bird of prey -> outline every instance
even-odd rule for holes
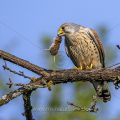
[[[89,68],[94,69],[98,69],[103,68],[105,67],[104,58],[105,58],[104,54],[104,50],[99,37],[95,30],[94,30],[90,28],[84,27],[80,25],[73,23],[64,23],[59,27],[57,35],[62,37],[63,35],[65,39],[65,50],[67,55],[72,61],[77,68],[82,68],[80,69],[85,70]],[[101,99],[105,102],[110,101],[111,97],[108,87],[108,83],[105,81],[101,81],[103,82],[92,82],[93,85],[96,91],[98,97],[103,98]]]

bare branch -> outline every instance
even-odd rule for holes
[[[33,120],[32,112],[32,108],[30,99],[31,93],[33,91],[29,91],[24,93],[23,94],[24,108],[25,110],[24,115],[26,116],[26,120]]]
[[[43,68],[37,66],[29,62],[17,57],[5,52],[0,50],[0,57],[8,61],[23,67],[29,69],[27,70],[34,71],[32,72],[39,74],[37,75],[42,75],[41,77],[36,79],[35,82],[33,79],[29,84],[23,85],[25,84],[18,84],[19,86],[23,86],[22,87],[16,90],[5,95],[0,98],[0,106],[1,106],[7,103],[11,100],[19,96],[25,92],[28,91],[34,90],[38,88],[42,88],[47,87],[47,82],[52,81],[53,85],[62,83],[73,82],[84,81],[82,82],[91,81],[89,82],[96,81],[104,81],[113,82],[116,88],[119,88],[120,78],[120,69],[112,69],[106,68],[102,69],[86,70],[81,70],[83,71],[76,69],[58,70],[47,70]]]
[[[38,88],[42,88],[46,87],[46,85],[45,81],[41,78],[42,79],[38,78],[40,79],[34,83],[31,82],[31,83],[24,85],[26,84],[13,84],[12,82],[13,85],[18,86],[24,86],[20,88],[7,94],[2,96],[0,99],[0,106],[7,104],[8,102],[17,97],[23,94],[23,93],[27,93],[25,92],[36,90]]]
[[[113,70],[109,69],[101,70],[103,69],[99,70],[86,71],[82,71],[74,69],[69,69],[71,70],[63,70],[53,71],[49,71],[50,76],[48,77],[39,78],[35,81],[26,85],[25,85],[21,88],[19,88],[19,89],[9,93],[6,95],[5,95],[1,98],[0,99],[0,106],[5,104],[9,102],[11,100],[19,96],[25,92],[25,91],[32,90],[36,90],[34,89],[39,88],[43,87],[42,88],[46,87],[46,82],[50,80],[52,80],[54,85],[57,84],[70,82],[74,82],[83,81],[83,82],[90,81],[102,81],[104,80],[110,82],[114,82],[115,85],[118,85],[120,82],[120,70]]]
[[[0,106],[1,106],[7,103],[13,99],[19,96],[25,92],[27,90],[23,88],[20,88],[7,94],[2,96],[0,99]]]
[[[68,104],[69,105],[74,107],[74,110],[72,111],[77,111],[90,112],[97,112],[98,110],[98,108],[96,108],[97,99],[97,95],[94,95],[91,103],[90,107],[83,107],[73,104],[75,103],[67,102]]]
[[[117,48],[120,49],[120,45],[116,45]]]
[[[31,80],[32,80],[32,78],[24,74],[24,72],[20,71],[18,72],[9,68],[6,63],[4,66],[3,64],[3,68],[6,70],[7,70],[12,73],[16,74],[25,78],[27,78]]]
[[[27,61],[17,57],[8,53],[4,51],[0,50],[0,58],[4,58],[3,59],[13,63],[27,69],[39,75],[42,75],[47,76],[48,75],[45,69],[37,66],[38,65],[35,65]]]

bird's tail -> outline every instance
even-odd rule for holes
[[[104,82],[99,83],[101,82],[92,82],[93,85],[95,89],[98,96],[99,97],[103,99],[103,102],[107,102],[111,100],[111,96],[108,86],[108,82],[106,81],[102,81]]]

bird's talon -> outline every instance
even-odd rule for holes
[[[80,70],[83,70],[83,68],[84,67],[80,66]]]
[[[85,67],[90,70],[93,69],[93,64],[90,64],[90,66]]]
[[[91,64],[90,67],[91,70],[93,68],[93,64]]]
[[[89,66],[85,67],[88,69],[89,69]]]
[[[79,67],[75,67],[75,69],[82,70],[83,70],[83,67],[81,66]]]

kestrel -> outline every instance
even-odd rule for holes
[[[99,37],[95,30],[94,30],[90,28],[84,27],[80,25],[73,23],[63,23],[58,30],[58,36],[64,36],[65,40],[65,50],[67,55],[72,61],[77,68],[82,68],[80,69],[85,70],[89,68],[94,69],[104,68],[105,66],[104,60],[105,56],[104,54],[104,50]],[[101,81],[103,82],[92,82],[93,85],[95,89],[98,96],[102,98],[104,102],[110,101],[111,97],[110,93],[108,89],[108,83],[105,81]]]

